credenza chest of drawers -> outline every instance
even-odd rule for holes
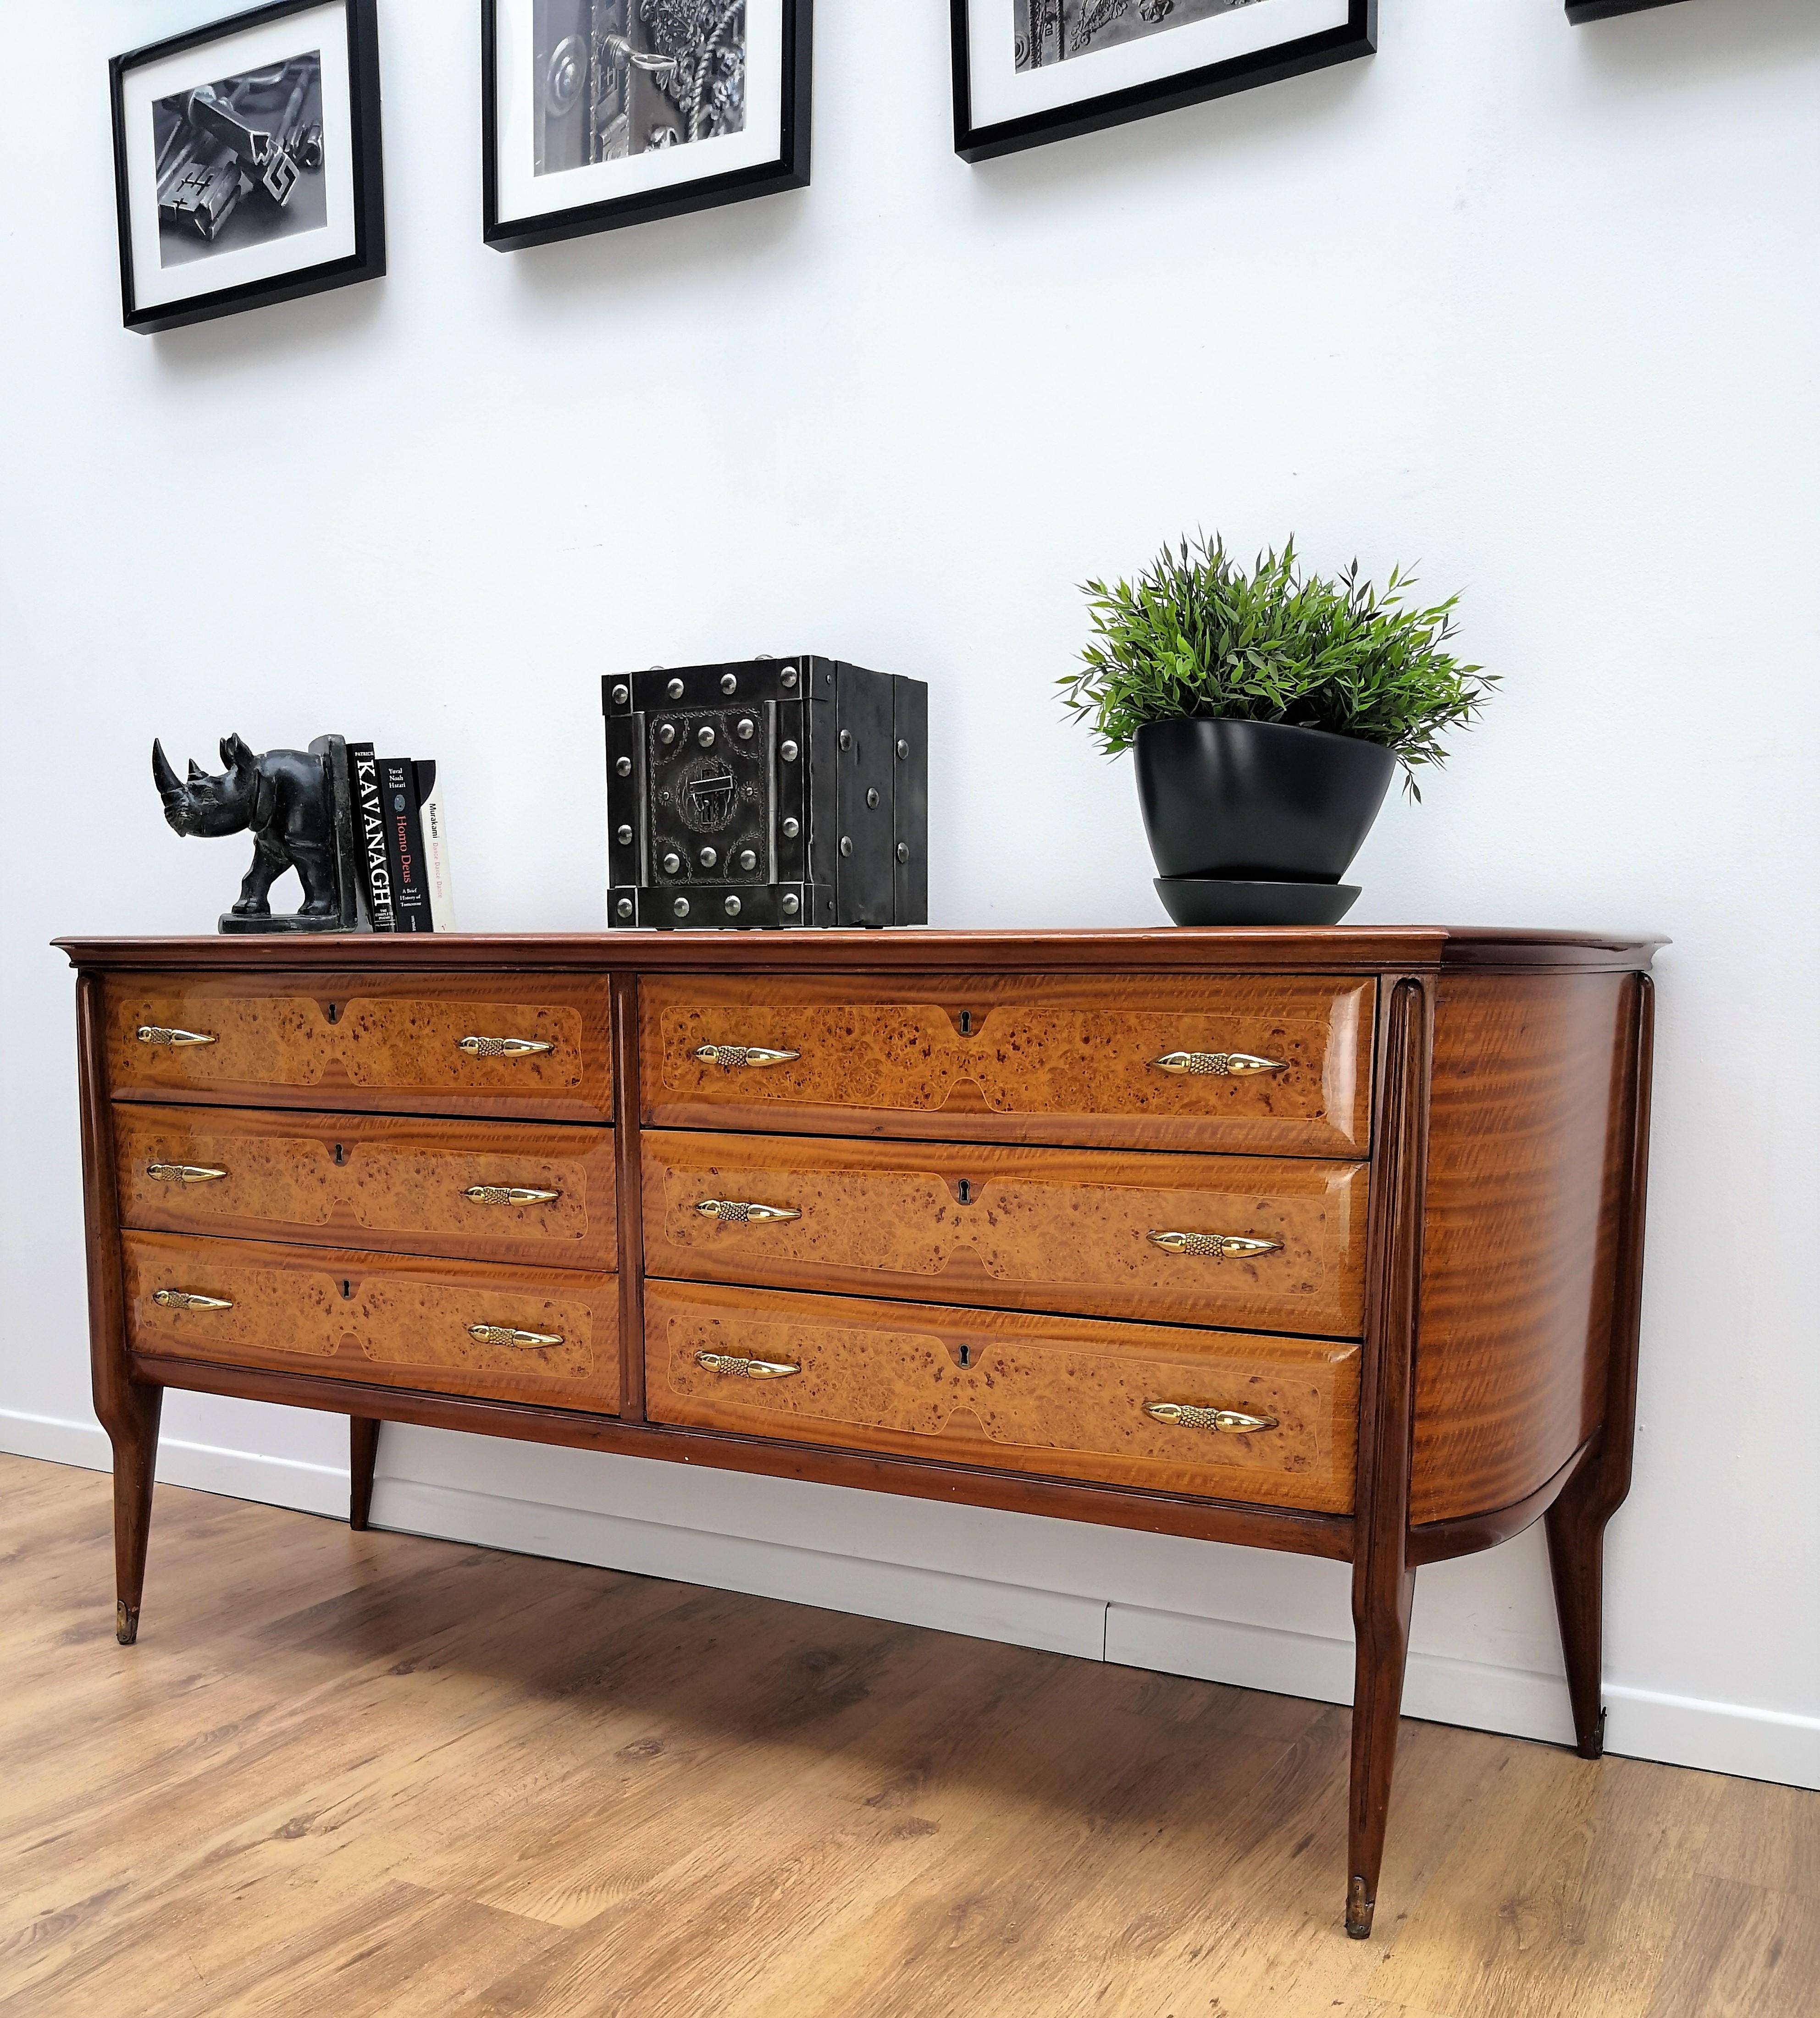
[[[1322,930],[67,940],[78,993],[94,1395],[114,1448],[118,1637],[137,1635],[161,1391],[187,1387],[340,1412],[352,1419],[353,1520],[365,1524],[379,1423],[407,1421],[1311,1553],[1351,1564],[1356,1632],[1347,1928],[1369,1933],[1382,1854],[1416,1569],[1546,1523],[1579,1749],[1599,1754],[1601,1536],[1630,1484],[1647,1153],[1653,939],[1570,933],[1345,928]]]

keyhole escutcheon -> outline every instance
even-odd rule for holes
[[[338,1008],[337,1004],[331,1000],[326,1006],[327,1019],[331,1025],[335,1024],[338,1018]]]
[[[337,1166],[343,1166],[346,1161],[345,1148],[342,1144],[337,1142],[333,1146],[333,1161]]]
[[[964,1369],[968,1369],[972,1364],[971,1348],[969,1345],[964,1344],[959,1348],[959,1365]]]
[[[959,1202],[964,1205],[972,1202],[972,1190],[969,1181],[963,1178],[957,1181],[957,1195]]]
[[[964,1010],[960,1014],[958,1020],[958,1027],[961,1034],[964,1036],[972,1035],[972,1018],[970,1012]]]

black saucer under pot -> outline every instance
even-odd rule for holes
[[[1398,759],[1382,746],[1319,730],[1276,723],[1196,717],[1147,724],[1137,731],[1134,746],[1140,804],[1156,866],[1162,877],[1337,884],[1361,847],[1383,803]]]
[[[1154,885],[1174,924],[1181,926],[1235,927],[1265,925],[1323,926],[1340,923],[1362,894],[1359,886],[1329,883],[1264,881],[1203,877],[1157,877]]]

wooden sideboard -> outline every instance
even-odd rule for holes
[[[114,1448],[118,1637],[137,1633],[161,1392],[174,1386],[337,1411],[352,1419],[353,1521],[365,1524],[379,1423],[408,1421],[1298,1552],[1351,1563],[1356,1637],[1347,1929],[1370,1932],[1382,1853],[1416,1570],[1546,1523],[1579,1749],[1599,1755],[1601,1536],[1630,1479],[1647,1152],[1654,939],[1566,933],[1341,928],[1322,930],[67,940],[77,972],[94,1394]]]

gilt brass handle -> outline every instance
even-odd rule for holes
[[[559,1346],[566,1343],[563,1336],[481,1323],[469,1326],[469,1335],[479,1343],[529,1349]]]
[[[1165,1423],[1225,1434],[1243,1434],[1269,1430],[1278,1427],[1277,1419],[1192,1405],[1168,1402],[1145,1404],[1146,1412],[1154,1419]]]
[[[223,1311],[233,1308],[231,1301],[194,1293],[167,1288],[154,1291],[153,1300],[157,1305],[168,1309]]]
[[[146,1167],[146,1175],[155,1181],[197,1184],[225,1180],[230,1174],[224,1169],[172,1163],[151,1163]]]
[[[1169,1253],[1207,1257],[1219,1260],[1251,1257],[1282,1250],[1283,1242],[1244,1236],[1152,1230],[1146,1236],[1153,1245]]]
[[[470,1202],[487,1206],[520,1206],[558,1202],[563,1195],[559,1191],[518,1187],[476,1185],[467,1188],[462,1194]]]
[[[707,1044],[697,1047],[693,1054],[700,1062],[717,1065],[728,1070],[745,1068],[758,1069],[770,1067],[797,1060],[801,1054],[794,1051],[765,1047]]]
[[[555,1048],[554,1043],[509,1037],[469,1036],[458,1040],[458,1048],[469,1056],[483,1058],[516,1058],[550,1052]]]
[[[1152,1068],[1176,1075],[1229,1076],[1248,1076],[1286,1070],[1288,1063],[1241,1053],[1177,1051],[1150,1061]]]
[[[799,1375],[802,1369],[798,1364],[768,1362],[704,1351],[696,1353],[697,1363],[707,1370],[719,1375],[762,1380],[778,1380]]]
[[[795,1221],[801,1218],[800,1210],[775,1207],[758,1203],[704,1199],[697,1203],[696,1210],[701,1216],[727,1224],[766,1224]]]
[[[139,1027],[136,1032],[136,1040],[143,1044],[172,1047],[186,1047],[210,1045],[218,1041],[213,1035],[194,1033],[178,1029],[147,1025]]]

